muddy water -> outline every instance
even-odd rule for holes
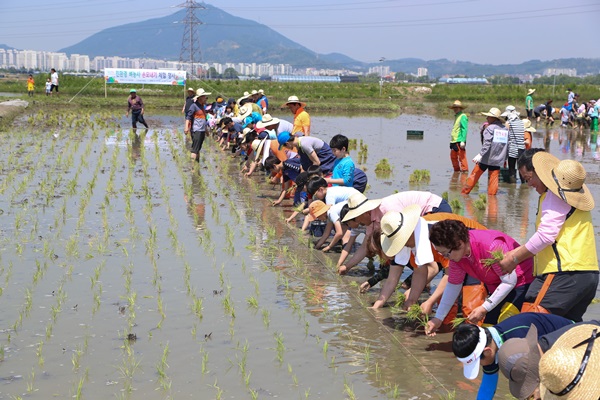
[[[355,283],[364,281],[365,267],[353,276],[340,278],[334,274],[334,260],[309,249],[306,238],[284,224],[282,215],[291,212],[290,207],[267,207],[276,190],[268,187],[260,175],[250,180],[239,177],[236,164],[207,141],[199,171],[191,170],[177,116],[148,117],[151,126],[159,126],[138,138],[126,129],[127,121],[99,114],[95,126],[33,128],[27,125],[3,137],[5,150],[1,155],[0,207],[2,220],[0,243],[1,333],[0,398],[148,398],[153,399],[276,398],[376,398],[427,399],[456,390],[456,398],[474,398],[475,384],[462,378],[461,369],[449,351],[449,334],[427,340],[388,308],[375,312],[367,308],[377,291],[359,297]],[[362,138],[369,148],[365,165],[371,186],[368,196],[377,197],[408,188],[448,193],[464,202],[464,213],[522,240],[531,234],[537,194],[526,187],[504,185],[495,202],[489,200],[487,210],[477,211],[472,204],[477,195],[459,196],[461,178],[450,173],[446,137],[451,121],[409,115],[391,119],[368,117],[313,117],[314,135],[327,139],[337,133]],[[551,135],[549,150],[561,157],[579,157],[577,139],[561,153],[559,130]],[[432,177],[427,185],[409,186],[407,177],[414,168],[429,169]],[[395,169],[391,177],[375,178],[373,169],[379,159],[388,158]],[[581,153],[588,173],[599,171],[590,150]],[[406,129],[425,130],[423,141],[406,140]],[[475,155],[477,132],[471,128],[468,155]],[[535,138],[534,145],[545,143],[543,134]],[[58,120],[69,120],[69,115],[59,115]]]

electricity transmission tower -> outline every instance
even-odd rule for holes
[[[201,59],[201,52],[199,40],[197,33],[197,26],[203,23],[195,16],[195,10],[207,8],[193,0],[187,0],[176,7],[186,8],[186,18],[180,22],[184,24],[184,33],[182,39],[179,62],[181,66],[185,63],[189,63],[190,70],[189,71],[191,75],[190,78],[196,76],[194,65],[194,63],[198,63]]]

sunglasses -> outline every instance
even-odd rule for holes
[[[577,348],[585,344],[587,344],[586,350],[583,357],[581,364],[577,373],[573,380],[560,392],[549,391],[553,394],[557,396],[563,396],[573,390],[580,381],[585,371],[590,358],[594,342],[597,337],[597,329],[594,329],[590,337],[584,340],[573,347],[573,349]]]

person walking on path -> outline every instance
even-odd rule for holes
[[[596,254],[595,229],[592,220],[591,211],[595,205],[594,198],[585,183],[586,171],[580,163],[574,160],[561,160],[541,149],[530,149],[525,152],[518,162],[519,170],[529,185],[534,188],[540,196],[536,224],[536,232],[526,243],[506,253],[499,264],[504,272],[511,273],[521,261],[535,256],[534,279],[525,297],[526,302],[537,304],[548,312],[579,322],[595,296],[599,280],[599,269]]]
[[[536,90],[537,89],[529,89],[525,100],[526,105],[527,117],[529,118],[533,118],[534,103],[533,96],[533,95]]]
[[[58,74],[54,68],[52,68],[51,71],[51,78],[50,76],[51,82],[51,94],[52,96],[52,91],[56,91],[56,95],[59,95],[59,79]]]
[[[487,117],[487,121],[488,125],[483,132],[483,142],[481,150],[472,160],[476,165],[468,179],[466,185],[461,192],[464,194],[469,194],[483,173],[488,169],[488,195],[496,195],[498,188],[499,172],[505,161],[507,156],[509,130],[502,124],[501,115],[501,111],[497,108],[492,108],[487,112],[480,113]]]
[[[30,73],[27,82],[27,87],[28,95],[29,97],[33,97],[34,92],[35,82],[33,77]]]
[[[466,157],[466,143],[468,127],[468,117],[463,111],[466,107],[457,99],[449,108],[453,110],[455,114],[455,119],[452,131],[451,130],[450,153],[450,157],[454,171],[457,172],[468,172],[468,163]]]
[[[196,96],[193,97],[194,102],[190,107],[186,116],[186,120],[184,132],[186,135],[191,133],[192,140],[192,144],[190,156],[193,161],[199,162],[199,153],[202,147],[206,135],[207,119],[205,107],[207,96],[211,94],[210,92],[206,92],[200,87],[196,92]]]
[[[524,122],[520,119],[519,115],[514,106],[509,105],[501,115],[507,119],[507,127],[509,131],[508,144],[508,167],[510,183],[516,183],[516,165],[518,159],[525,149],[525,129]],[[523,178],[520,183],[524,183]]]
[[[137,130],[137,121],[144,125],[146,129],[148,129],[148,125],[144,119],[144,105],[143,101],[141,97],[137,95],[136,89],[130,89],[130,95],[128,99],[128,106],[126,115],[128,118],[130,111],[132,115],[132,128]]]
[[[290,110],[294,116],[293,126],[292,134],[296,136],[310,136],[311,126],[310,116],[305,110],[306,103],[300,101],[297,96],[290,96],[285,104]]]

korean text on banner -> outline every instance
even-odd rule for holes
[[[136,69],[114,68],[106,68],[104,71],[105,82],[109,84],[155,84],[168,85],[185,86],[186,76],[186,71],[146,69]]]

